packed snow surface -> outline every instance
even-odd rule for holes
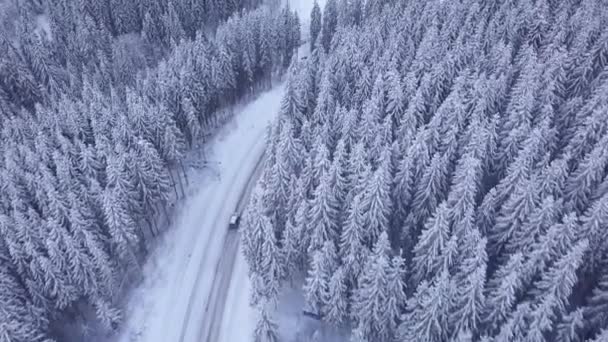
[[[196,193],[186,201],[163,242],[150,257],[144,269],[145,280],[132,296],[126,313],[127,321],[118,341],[125,342],[167,342],[197,342],[205,306],[212,284],[215,267],[222,254],[222,248],[230,217],[236,206],[240,195],[264,150],[266,128],[278,112],[283,89],[280,85],[262,95],[242,110],[223,130],[211,144],[211,153],[207,156],[215,170],[201,179]],[[231,295],[227,302],[239,301],[235,306],[238,311],[226,308],[225,316],[234,318],[248,315],[247,273],[243,262],[239,260],[235,266],[237,296]],[[241,320],[240,331],[245,326]]]

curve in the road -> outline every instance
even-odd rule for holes
[[[222,249],[227,232],[226,225],[234,208],[243,208],[243,192],[264,148],[266,128],[279,110],[284,88],[282,84],[277,84],[273,89],[260,95],[257,99],[242,108],[237,116],[220,131],[210,144],[211,154],[221,162],[219,169],[221,180],[203,176],[196,192],[182,204],[171,228],[144,266],[144,281],[133,291],[128,304],[128,319],[119,335],[107,341],[134,342],[200,342],[201,324],[206,319],[205,308],[209,299],[219,258],[224,253]],[[232,261],[228,263],[221,267],[231,268]]]

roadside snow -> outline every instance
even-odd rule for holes
[[[240,250],[239,250],[231,281],[226,306],[224,313],[218,342],[246,342],[251,340],[257,320],[257,312],[249,304],[250,284],[247,271],[247,265]]]
[[[210,172],[202,178],[196,194],[187,200],[172,227],[167,233],[163,241],[150,256],[144,268],[144,283],[133,292],[126,313],[127,321],[119,337],[111,340],[123,342],[164,342],[169,341],[182,342],[197,341],[197,334],[212,281],[215,266],[220,256],[229,218],[236,206],[240,194],[263,151],[266,127],[278,112],[283,88],[281,84],[264,94],[243,109],[211,144],[211,152],[208,159],[216,162],[214,173]],[[247,277],[247,272],[242,270],[243,264],[238,262],[236,275]],[[249,291],[242,291],[246,297]]]

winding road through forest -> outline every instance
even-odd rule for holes
[[[238,230],[228,230],[226,238],[224,242],[223,254],[216,267],[213,286],[207,304],[203,321],[200,327],[201,332],[199,341],[206,342],[214,342],[218,341],[219,336],[226,305],[227,298],[233,273],[235,262],[239,248],[240,235]],[[265,158],[264,160],[263,155],[259,160],[249,179],[246,187],[242,193],[235,212],[242,215],[251,195],[253,189],[262,172]]]
[[[157,249],[144,268],[145,280],[130,300],[128,314],[129,319],[118,341],[125,342],[184,342],[219,341],[227,310],[238,315],[225,306],[234,272],[243,272],[238,245],[238,231],[228,231],[229,217],[236,211],[241,213],[263,166],[262,158],[265,147],[265,134],[268,125],[278,113],[284,86],[278,83],[274,88],[264,93],[237,113],[234,119],[222,130],[211,144],[211,150],[208,158],[216,162],[220,177],[206,176],[178,211],[177,219],[161,245]]]

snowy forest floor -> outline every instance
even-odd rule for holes
[[[349,341],[350,334],[348,329],[339,330],[330,326],[329,324],[304,316],[302,310],[305,306],[305,300],[303,294],[302,287],[304,283],[304,278],[302,277],[289,284],[283,289],[279,299],[278,307],[273,317],[279,325],[279,331],[280,341],[285,342],[345,342]]]

